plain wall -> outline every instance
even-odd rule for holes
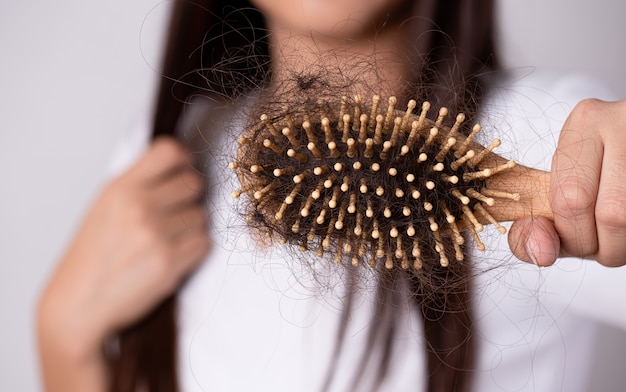
[[[104,168],[113,146],[126,129],[147,121],[155,85],[158,56],[168,3],[155,0],[89,2],[76,0],[32,1],[4,0],[0,3],[0,312],[0,391],[35,391],[40,389],[33,318],[37,296],[72,235],[89,203],[103,183]],[[626,59],[624,39],[626,35],[626,1],[541,0],[509,1],[501,0],[499,10],[501,47],[504,67],[534,67],[547,70],[588,73],[612,87],[619,96],[626,97],[626,79],[622,73]],[[626,339],[622,331],[606,326],[597,354],[599,364],[594,374],[594,390],[619,391],[626,377],[622,368],[611,365],[626,363]]]

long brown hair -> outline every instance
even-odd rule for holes
[[[153,136],[173,134],[186,104],[192,96],[200,91],[214,97],[233,97],[263,85],[271,71],[265,25],[262,15],[245,0],[175,0],[173,7],[163,64],[163,75],[157,97],[153,121]],[[469,263],[454,263],[446,269],[436,268],[425,271],[418,277],[410,271],[382,271],[378,280],[378,301],[369,333],[367,353],[380,350],[377,378],[380,382],[370,388],[375,390],[387,373],[395,328],[393,320],[397,315],[398,302],[408,296],[414,308],[421,314],[428,361],[428,391],[435,392],[468,390],[473,359],[472,324],[470,297],[471,284]],[[406,97],[427,98],[436,105],[449,107],[452,112],[478,113],[485,82],[482,75],[497,67],[494,55],[493,0],[417,0],[406,2],[408,30],[412,44],[411,60],[419,65],[402,95]],[[171,296],[144,319],[121,333],[119,354],[112,362],[112,392],[132,392],[142,385],[148,392],[177,391],[176,358],[175,296]],[[350,310],[350,295],[345,306],[344,319],[339,331],[337,347],[339,353]],[[354,376],[356,386],[368,360],[367,354]],[[327,382],[327,387],[332,379],[332,373]]]

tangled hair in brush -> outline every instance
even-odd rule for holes
[[[424,102],[419,113],[413,114],[417,101],[410,100],[405,111],[396,110],[397,97],[389,97],[387,105],[381,105],[381,96],[375,95],[367,105],[359,95],[350,101],[345,95],[335,111],[326,101],[318,101],[315,107],[303,108],[295,112],[286,108],[280,116],[261,115],[259,124],[239,138],[240,144],[238,159],[229,165],[236,171],[243,188],[233,193],[234,198],[246,192],[250,200],[249,222],[269,235],[276,233],[282,242],[299,245],[302,252],[313,248],[320,258],[327,252],[339,264],[347,257],[355,267],[365,261],[374,269],[380,259],[385,268],[421,269],[423,265],[422,252],[426,249],[435,249],[440,267],[448,267],[450,262],[446,248],[454,250],[454,261],[462,262],[464,257],[461,246],[466,242],[460,231],[468,231],[481,251],[484,247],[477,234],[483,227],[479,219],[494,224],[502,233],[507,232],[484,207],[495,205],[494,197],[517,200],[520,195],[488,188],[485,180],[515,167],[513,160],[487,167],[481,165],[486,159],[495,157],[492,151],[500,142],[497,138],[485,149],[472,141],[481,128],[476,124],[466,139],[460,131],[466,116],[459,114],[449,128],[444,124],[449,111],[441,107],[435,122],[427,118],[431,103]]]

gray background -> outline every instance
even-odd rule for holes
[[[70,238],[88,204],[102,185],[102,174],[113,145],[124,131],[146,120],[151,106],[160,45],[169,3],[153,0],[91,2],[75,0],[1,0],[0,8],[0,315],[0,391],[36,391],[40,389],[33,326],[34,305],[41,288]],[[538,69],[591,74],[612,87],[618,96],[626,97],[626,79],[623,75],[626,53],[624,41],[626,37],[626,1],[541,0],[508,1],[500,0],[500,46],[505,67],[534,67]],[[598,344],[591,390],[606,391],[622,390],[626,377],[620,364],[626,363],[626,333],[607,325]]]

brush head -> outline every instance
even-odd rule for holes
[[[500,142],[495,139],[487,149],[472,141],[481,128],[476,124],[466,138],[463,130],[464,114],[457,115],[451,127],[445,125],[448,115],[447,109],[441,108],[435,121],[427,119],[431,104],[424,102],[418,114],[414,113],[417,103],[411,99],[405,110],[396,110],[397,98],[391,97],[383,103],[378,95],[365,104],[359,96],[351,100],[344,96],[336,106],[320,100],[314,109],[286,108],[277,115],[262,115],[259,123],[241,137],[237,160],[231,163],[243,187],[233,193],[234,198],[246,193],[250,203],[249,219],[262,227],[269,236],[277,234],[283,242],[298,245],[302,251],[311,250],[319,256],[330,255],[337,263],[347,259],[354,265],[366,263],[373,267],[380,264],[387,268],[422,268],[425,253],[437,255],[439,264],[444,267],[453,259],[463,261],[464,230],[470,234],[481,251],[484,247],[477,234],[483,227],[482,222],[495,223],[500,231],[505,231],[484,208],[495,203],[495,197],[515,198],[516,195],[487,188],[487,179],[514,166],[512,161],[504,161],[491,152]]]

